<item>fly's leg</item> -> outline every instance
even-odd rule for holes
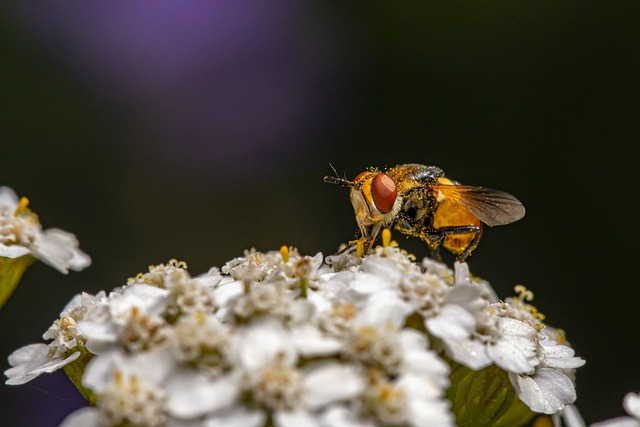
[[[433,229],[433,234],[428,233],[429,236],[435,236],[435,240],[431,240],[428,242],[432,251],[431,258],[435,260],[438,259],[439,253],[442,246],[447,235],[445,232],[440,232],[440,230]]]
[[[432,249],[432,259],[436,259],[445,240],[448,235],[465,234],[474,233],[474,237],[464,250],[457,257],[458,261],[463,262],[475,248],[479,241],[481,234],[481,228],[477,226],[449,226],[436,229],[434,228],[428,228],[424,231],[428,241],[423,237],[420,237],[429,244]]]
[[[412,222],[411,219],[402,215],[398,215],[398,218],[395,223],[394,228],[401,233],[411,237],[415,237],[418,238],[427,244],[431,252],[431,258],[436,260],[439,254],[440,248],[446,237],[446,233],[442,232],[437,229]]]
[[[347,249],[353,250],[355,248],[357,252],[358,250],[358,245],[361,245],[362,255],[369,253],[369,251],[373,246],[374,240],[370,240],[363,237],[357,238],[359,239],[349,241],[348,244]],[[339,253],[346,251],[344,250]]]
[[[472,227],[476,229],[475,233],[473,238],[469,244],[465,249],[457,258],[460,262],[465,262],[466,259],[477,246],[479,242],[481,234],[481,230],[480,227]]]
[[[355,251],[361,256],[367,254],[372,247],[375,240],[368,239],[362,235],[361,231],[357,229],[356,235],[354,240],[350,240],[347,245],[339,250],[337,254],[349,253]]]

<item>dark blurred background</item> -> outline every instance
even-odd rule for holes
[[[149,266],[175,258],[188,262],[192,274],[200,274],[254,247],[264,251],[294,244],[305,254],[330,253],[355,234],[355,221],[346,190],[322,183],[323,175],[332,173],[329,163],[350,179],[369,165],[382,167],[411,162],[440,166],[451,177],[464,183],[494,187],[513,193],[527,206],[527,217],[513,225],[486,230],[481,245],[469,261],[472,272],[489,280],[502,298],[512,295],[513,285],[524,284],[536,293],[535,304],[553,325],[564,328],[573,347],[588,363],[577,372],[578,406],[588,423],[621,415],[623,394],[640,388],[637,256],[640,238],[637,166],[640,111],[640,8],[637,2],[405,2],[391,6],[381,2],[218,1],[144,2],[50,2],[20,0],[0,3],[0,182],[29,197],[45,228],[58,227],[75,233],[94,263],[88,270],[64,276],[41,263],[33,265],[0,314],[0,356],[7,369],[6,355],[20,346],[37,342],[75,292],[111,289]],[[55,426],[81,402],[59,372],[18,387],[0,386],[1,423],[8,426]],[[427,255],[423,246],[411,245],[418,255]]]

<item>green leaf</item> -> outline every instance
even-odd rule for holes
[[[508,426],[512,427],[524,425],[535,415],[519,400],[509,380],[507,372],[493,365],[478,371],[474,371],[453,361],[448,361],[453,369],[450,377],[452,385],[447,392],[447,397],[452,403],[452,410],[456,417],[457,425],[461,427],[499,427]]]
[[[502,427],[521,426],[529,423],[536,414],[529,409],[523,402],[518,399],[516,399],[506,412],[491,426],[494,427]]]
[[[30,255],[25,255],[18,258],[12,258],[0,257],[0,310],[5,303],[13,293],[26,269],[37,259]]]

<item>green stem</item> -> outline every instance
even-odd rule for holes
[[[88,403],[95,406],[97,398],[91,391],[83,386],[81,382],[84,371],[89,361],[93,358],[93,354],[89,352],[86,348],[78,346],[72,350],[81,352],[80,357],[73,362],[63,367],[64,370],[67,376],[76,387]]]
[[[26,269],[37,259],[30,255],[25,255],[18,258],[12,258],[0,257],[0,310],[5,303],[13,293]]]
[[[300,296],[303,298],[307,298],[308,281],[304,278],[300,278],[300,291],[301,289]]]

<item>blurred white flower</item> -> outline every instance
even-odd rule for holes
[[[635,418],[636,420],[640,421],[640,393],[628,393],[625,397],[623,405],[628,414]]]
[[[86,293],[75,295],[64,308],[60,315],[60,319],[56,320],[43,336],[44,339],[53,341],[47,345],[43,344],[31,344],[14,351],[9,357],[9,363],[12,367],[3,373],[8,377],[7,384],[16,385],[25,383],[44,373],[51,373],[75,361],[80,355],[79,347],[84,347],[86,339],[77,329],[78,322],[105,303],[105,292],[100,292],[96,296]]]
[[[7,187],[0,187],[0,257],[12,258],[18,258],[29,254],[62,272],[66,274],[69,269],[79,271],[90,265],[91,258],[79,249],[77,240],[73,234],[57,229],[42,230],[38,217],[28,209],[28,198],[19,199],[13,190]]]
[[[99,408],[86,408],[68,417],[61,425],[66,427],[113,426],[128,422],[132,424],[152,427],[165,425],[167,420],[166,408],[168,401],[167,392],[161,385],[174,367],[166,353],[150,352],[128,355],[117,351],[105,357],[98,357],[91,360],[84,373],[82,382],[84,386],[90,388],[99,398]]]
[[[103,290],[94,296],[85,292],[74,296],[61,312],[60,319],[55,321],[43,336],[45,340],[53,340],[49,345],[50,349],[50,357],[63,357],[69,350],[73,350],[77,346],[85,346],[86,338],[80,334],[77,328],[77,324],[89,314],[96,310],[98,306],[106,304],[106,295]]]
[[[226,359],[225,349],[229,346],[231,330],[229,326],[224,324],[214,315],[198,312],[191,314],[186,314],[180,317],[174,326],[174,332],[172,336],[172,348],[174,356],[178,362],[196,367],[213,375],[222,373],[229,368],[231,362]]]
[[[628,417],[621,417],[596,423],[591,426],[594,427],[640,427],[640,393],[628,393],[625,397],[623,403],[624,408],[629,415]]]

